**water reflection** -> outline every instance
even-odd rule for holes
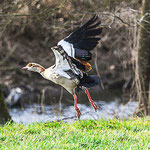
[[[69,106],[65,104],[58,104],[46,106],[45,105],[43,109],[43,106],[36,104],[32,104],[34,105],[27,105],[24,109],[16,108],[10,109],[10,116],[11,114],[13,120],[18,123],[22,123],[41,122],[47,122],[57,120],[69,121],[68,122],[76,120],[76,114],[74,110],[74,106],[73,105]],[[126,119],[130,117],[135,111],[138,106],[138,102],[129,102],[125,104],[119,102],[119,100],[116,100],[111,102],[97,101],[96,103],[99,107],[98,111],[96,113],[94,110],[92,106],[83,104],[78,104],[78,108],[79,107],[82,114],[80,119],[84,120],[89,119],[95,119],[99,120],[102,118],[106,119],[111,118],[109,119],[117,118]]]

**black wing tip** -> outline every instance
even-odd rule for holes
[[[96,21],[98,19],[98,15],[96,14],[94,14],[92,18],[91,19],[91,20]]]
[[[102,32],[102,30],[103,28],[99,26],[101,23],[101,21],[97,18],[99,18],[97,14],[95,13],[88,21],[79,28],[72,33],[67,37],[64,40],[67,42],[72,43],[74,48],[83,49],[87,50],[88,51],[93,50],[91,49],[95,48],[98,43],[99,39],[98,38]],[[92,38],[95,39],[94,42],[90,39]]]
[[[98,16],[97,14],[94,14],[92,18],[87,21],[81,28],[84,27],[82,28],[87,27],[88,27],[97,21],[99,17]],[[101,23],[101,22],[100,21],[100,23]]]

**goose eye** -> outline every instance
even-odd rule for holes
[[[29,63],[28,66],[31,67],[32,65],[32,63]]]

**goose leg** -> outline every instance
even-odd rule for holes
[[[98,107],[97,106],[93,101],[89,93],[88,89],[85,89],[85,93],[86,93],[90,102],[92,106],[95,110],[96,111]]]
[[[77,106],[77,98],[76,94],[73,95],[75,103],[74,104],[74,108],[76,112],[78,119],[80,118],[81,113],[78,107]]]

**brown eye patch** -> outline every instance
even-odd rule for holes
[[[28,67],[31,67],[32,65],[32,63],[30,63],[29,62]]]

